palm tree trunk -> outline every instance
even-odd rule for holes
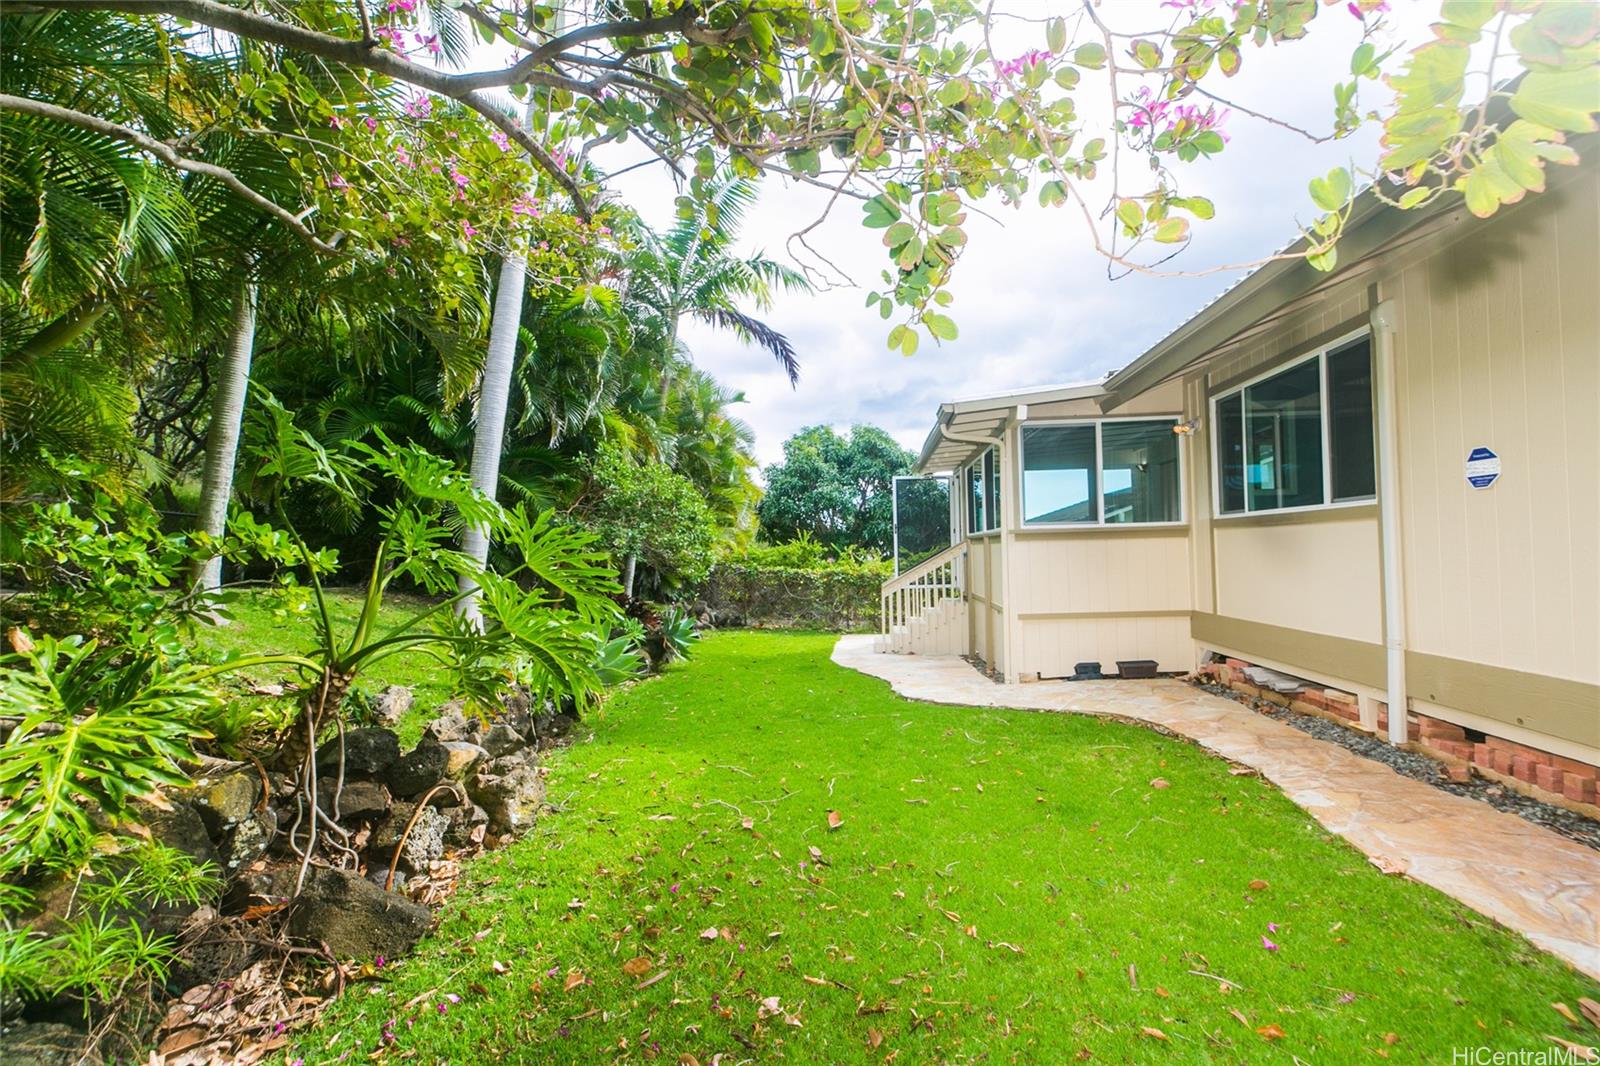
[[[633,600],[633,592],[635,580],[637,560],[636,554],[630,553],[626,558],[622,578],[623,591],[625,600],[629,601]]]
[[[517,336],[520,326],[526,271],[525,260],[519,255],[507,255],[503,261],[497,289],[485,365],[480,382],[470,474],[472,486],[494,499],[496,494]],[[458,590],[465,595],[457,602],[456,613],[475,626],[481,626],[477,584],[466,574],[458,579]],[[463,533],[462,550],[480,566],[486,566],[489,547],[489,530],[470,525]]]
[[[225,534],[244,408],[250,376],[256,321],[257,284],[247,276],[241,283],[236,296],[229,344],[213,393],[211,415],[207,436],[206,460],[199,506],[198,526],[201,531],[215,537]],[[216,555],[196,565],[195,582],[202,591],[213,591],[221,587],[221,557]]]

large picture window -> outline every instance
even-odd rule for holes
[[[1034,425],[1025,425],[1022,430],[1023,454],[1022,504],[1024,525],[1171,523],[1182,521],[1178,447],[1172,418]]]
[[[1217,508],[1223,515],[1305,508],[1370,499],[1375,493],[1370,339],[1365,336],[1315,354],[1216,398],[1213,403]]]

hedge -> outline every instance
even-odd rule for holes
[[[704,584],[701,596],[716,625],[814,629],[833,631],[876,631],[880,623],[880,584],[892,574],[888,563],[846,561],[809,569],[755,564],[743,560],[716,564]]]

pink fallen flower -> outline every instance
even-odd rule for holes
[[[1278,951],[1280,947],[1264,935],[1261,938],[1262,946],[1265,950],[1272,951]]]

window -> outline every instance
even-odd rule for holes
[[[1323,351],[1213,400],[1218,512],[1225,515],[1311,507],[1371,498],[1375,493],[1370,342],[1365,336],[1339,347]]]
[[[1182,521],[1177,441],[1172,419],[1025,425],[1022,430],[1023,452],[1022,504],[1024,525],[1161,523]]]
[[[1371,356],[1369,339],[1364,337],[1354,343],[1329,353],[1326,358],[1329,399],[1331,486],[1333,500],[1369,498],[1376,495],[1376,486]]]
[[[1140,523],[1177,521],[1180,515],[1178,459],[1178,439],[1170,420],[1102,423],[1101,443],[1103,478],[1103,521],[1107,523]]]
[[[987,493],[985,509],[988,529],[999,529],[1002,524],[1000,465],[997,451],[991,447],[985,454],[983,463]]]
[[[968,533],[980,533],[986,531],[985,512],[986,490],[982,464],[981,460],[971,464],[966,471],[968,507]]]

